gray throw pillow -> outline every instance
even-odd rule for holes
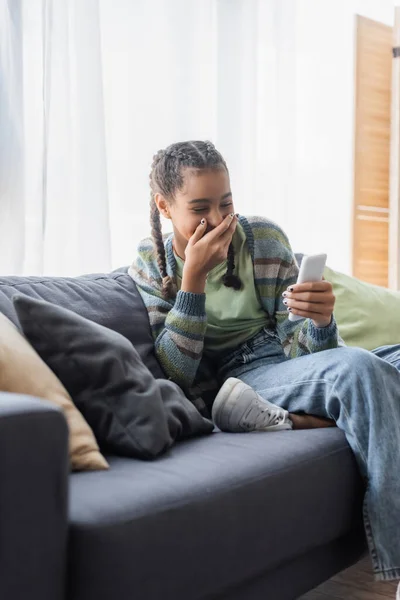
[[[144,364],[134,346],[121,334],[84,318],[69,310],[44,301],[24,296],[15,296],[13,302],[24,334],[41,357],[53,371],[67,389],[75,404],[92,428],[102,450],[124,456],[144,458],[152,458],[163,452],[178,439],[211,432],[213,427],[209,421],[203,418],[177,385],[167,380],[156,380]]]

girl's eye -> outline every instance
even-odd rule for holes
[[[198,213],[204,212],[208,210],[208,208],[202,208],[200,209],[193,209],[193,212]],[[220,206],[223,208],[227,208],[231,206],[232,204],[232,202],[230,202],[228,203]]]

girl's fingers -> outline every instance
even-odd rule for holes
[[[236,227],[238,219],[235,214],[231,213],[213,230],[207,233],[207,238],[209,242],[223,240],[232,236]]]
[[[333,294],[324,292],[283,292],[282,296],[284,300],[294,300],[304,302],[316,303],[317,304],[323,303],[329,304],[333,302],[334,298]]]
[[[314,325],[319,328],[328,326],[332,322],[333,312],[323,313],[316,313],[294,309],[290,309],[291,313],[298,316],[303,318],[307,318],[313,321]]]
[[[324,279],[323,281],[303,283],[301,284],[294,284],[288,287],[286,291],[289,292],[293,292],[297,293],[304,292],[324,292],[332,290],[332,284]]]
[[[226,242],[227,240],[228,246],[230,245],[237,223],[237,219],[238,218],[234,217],[230,226],[220,237],[220,241]]]
[[[296,309],[291,308],[289,312],[301,317],[308,318],[313,320],[317,320],[322,316],[328,316],[327,314],[319,312],[314,312]]]
[[[211,231],[207,233],[207,237],[210,242],[217,238],[222,236],[228,232],[232,223],[235,219],[235,215],[231,212],[217,227]]]
[[[334,306],[333,303],[325,304],[327,303],[303,302],[291,299],[285,299],[283,302],[287,309],[291,309],[294,314],[307,313],[307,315],[316,314],[323,315],[332,314]]]
[[[188,243],[193,245],[203,237],[206,230],[207,225],[207,221],[203,218],[197,227],[195,231],[191,237]]]

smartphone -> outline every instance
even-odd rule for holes
[[[327,254],[308,255],[304,255],[301,263],[297,280],[297,283],[304,283],[321,281],[323,276],[323,272],[326,264]],[[289,321],[295,321],[304,319],[304,317],[290,313],[289,314]]]

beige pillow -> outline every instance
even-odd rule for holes
[[[0,313],[0,390],[10,392],[29,395],[45,399],[58,406],[63,410],[69,427],[69,451],[71,467],[74,470],[103,470],[108,468],[108,463],[100,452],[94,434],[82,415],[75,406],[67,391],[56,376],[39,356],[33,348],[19,332],[9,319]]]

